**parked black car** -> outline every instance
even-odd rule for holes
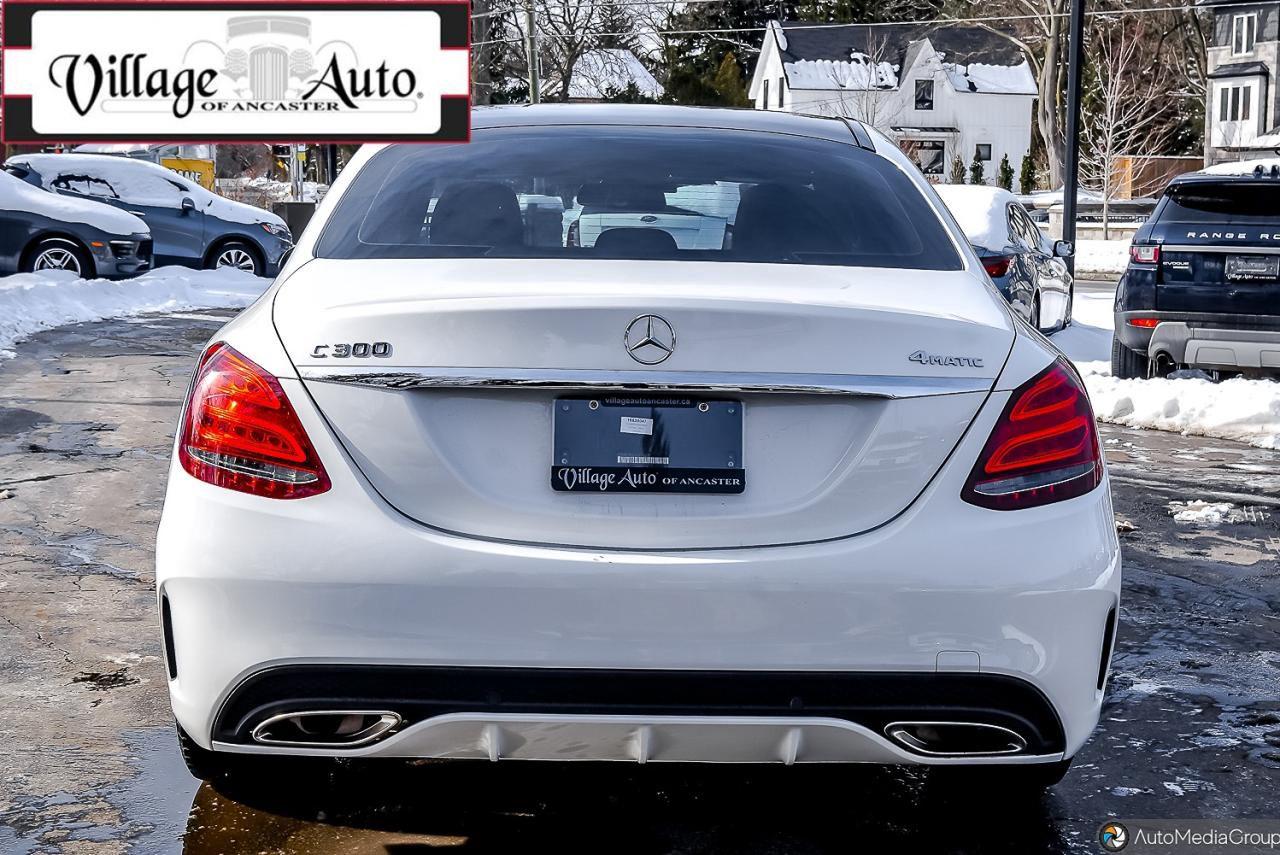
[[[1193,173],[1174,179],[1158,203],[1151,218],[1136,233],[1130,250],[1131,259],[1117,289],[1111,373],[1118,378],[1160,377],[1180,368],[1197,368],[1224,373],[1262,374],[1280,372],[1280,167],[1258,167],[1250,174]]]
[[[292,235],[283,220],[269,211],[218,196],[170,170],[151,162],[110,155],[76,154],[21,154],[7,160],[4,169],[30,183],[56,194],[104,203],[144,219],[153,235],[156,266],[175,264],[195,268],[232,266],[262,276],[275,276],[285,251],[292,246]]]
[[[994,284],[1021,317],[1041,332],[1050,333],[1063,329],[1071,324],[1074,289],[1074,281],[1062,258],[1071,254],[1072,248],[1068,242],[1046,238],[1024,208],[1010,192],[996,187],[965,185],[938,185],[934,188],[955,217]]]
[[[67,270],[83,277],[120,278],[143,272],[151,265],[152,241],[147,225],[136,217],[97,202],[59,197],[36,188],[11,175],[0,171],[0,275],[43,270]]]

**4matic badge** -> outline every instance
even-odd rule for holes
[[[925,365],[931,365],[953,367],[964,367],[983,368],[983,361],[982,357],[930,354],[923,350],[917,350],[909,355],[908,360]]]

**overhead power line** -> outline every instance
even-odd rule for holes
[[[937,19],[910,21],[863,23],[821,23],[791,22],[802,24],[802,29],[820,29],[858,27],[863,28],[968,24],[995,24],[1015,21],[1066,18],[1068,13],[1053,13]],[[755,27],[657,30],[631,32],[558,34],[554,33],[539,34],[543,38],[560,39],[636,35],[713,35],[755,33],[765,32],[768,27]],[[1086,13],[1087,17],[1114,18],[1170,11],[1195,11],[1199,7],[1188,5],[1170,5],[1157,7],[1091,11]],[[492,39],[473,43],[473,47],[491,44],[509,44],[522,43],[524,38],[512,38]],[[726,0],[694,0],[694,2],[726,2]],[[620,5],[651,5],[626,3]],[[602,7],[614,4],[597,4]]]

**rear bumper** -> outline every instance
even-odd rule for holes
[[[1208,368],[1244,368],[1280,370],[1280,316],[1273,319],[1257,316],[1213,315],[1139,310],[1115,313],[1116,333],[1122,344],[1131,349],[1152,357],[1164,352],[1176,364]],[[1154,329],[1129,326],[1128,319],[1139,318],[1155,318],[1159,323]]]
[[[219,712],[214,729],[214,746],[226,750],[260,749],[251,736],[254,726],[274,716],[301,710],[387,710],[402,718],[393,735],[351,753],[366,756],[544,759],[675,760],[741,762],[920,761],[921,755],[886,737],[897,722],[961,722],[992,727],[1016,734],[1023,742],[1022,758],[1059,759],[1066,745],[1062,725],[1047,698],[1027,681],[1001,675],[972,673],[711,671],[292,665],[257,672],[234,689]]]
[[[646,759],[778,759],[778,734],[801,728],[799,739],[833,747],[799,757],[877,762],[942,762],[904,752],[883,736],[882,720],[864,708],[867,697],[898,714],[978,714],[944,703],[957,674],[980,688],[1006,677],[1040,697],[1060,726],[1060,736],[1037,738],[1050,759],[1075,754],[1097,724],[1107,657],[1107,629],[1118,603],[1121,565],[1107,486],[1054,505],[1007,513],[985,510],[958,500],[966,476],[1004,402],[998,392],[934,481],[898,519],[860,536],[796,546],[679,552],[614,552],[495,542],[449,535],[408,521],[372,492],[309,406],[297,409],[334,482],[326,494],[296,501],[264,499],[213,487],[173,469],[157,544],[157,584],[172,616],[171,702],[181,726],[202,746],[263,752],[348,753],[245,745],[245,715],[310,701],[405,701],[406,727],[357,752],[415,756],[487,756],[484,739],[499,739],[501,756],[523,756],[510,746],[563,738],[564,757],[614,760],[632,741],[660,737],[686,747]],[[609,673],[620,687],[658,686],[635,694],[650,706],[613,702],[591,673]],[[324,678],[300,690],[275,678],[310,665]],[[1028,718],[1020,703],[998,703],[985,716]],[[281,380],[292,400],[306,401],[297,381]],[[271,686],[257,699],[243,694],[252,685]],[[513,669],[507,688],[496,669]]]

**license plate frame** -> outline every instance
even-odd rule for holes
[[[1260,282],[1273,281],[1280,278],[1280,255],[1265,255],[1233,254],[1227,256],[1224,267],[1224,271],[1227,279],[1233,281],[1247,281]]]
[[[610,394],[559,397],[553,402],[551,488],[557,492],[692,494],[741,494],[745,489],[745,465],[743,459],[745,408],[740,400],[690,398],[679,395]]]

